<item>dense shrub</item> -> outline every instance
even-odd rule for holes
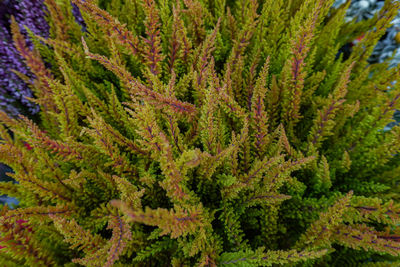
[[[400,126],[383,131],[400,104],[399,68],[389,68],[389,62],[370,64],[368,58],[400,8],[397,1],[388,1],[372,19],[358,22],[344,20],[350,1],[336,9],[331,9],[334,0],[198,1],[111,0],[107,1],[72,0],[82,11],[85,29],[76,23],[69,0],[59,1],[46,0],[49,15],[50,39],[32,35],[36,49],[29,49],[15,20],[11,25],[15,45],[36,78],[33,87],[36,102],[41,106],[40,121],[35,122],[23,116],[15,120],[0,112],[0,160],[14,169],[12,176],[18,183],[0,183],[0,192],[18,198],[21,204],[13,211],[4,205],[0,215],[0,263],[5,266],[263,266],[281,265],[322,266],[392,264],[400,261],[399,174]],[[359,37],[364,32],[347,59],[338,51],[344,45]]]

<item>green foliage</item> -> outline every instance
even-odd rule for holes
[[[358,265],[385,266],[400,261],[400,187],[400,126],[387,131],[381,129],[391,121],[394,110],[400,107],[399,69],[388,69],[387,62],[370,65],[367,61],[376,43],[388,27],[400,6],[397,1],[388,1],[375,17],[365,22],[343,21],[349,2],[336,10],[331,9],[332,0],[282,1],[124,0],[101,1],[73,0],[83,13],[88,31],[82,33],[72,17],[69,0],[46,0],[51,38],[34,37],[35,50],[28,49],[17,25],[12,25],[15,45],[36,77],[33,83],[34,99],[41,107],[41,119],[37,122],[25,117],[13,119],[0,111],[0,161],[11,166],[15,172],[9,175],[19,183],[0,183],[0,193],[17,197],[21,202],[16,209],[2,208],[0,214],[0,265],[9,266],[350,266]],[[340,47],[359,36],[364,34],[347,60],[337,53]]]

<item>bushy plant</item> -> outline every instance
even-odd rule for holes
[[[0,183],[0,192],[18,198],[21,204],[15,209],[1,208],[1,266],[276,266],[339,266],[396,264],[400,262],[399,174],[400,126],[383,131],[400,104],[399,68],[388,68],[388,62],[369,64],[368,58],[400,8],[397,1],[388,1],[372,19],[358,22],[344,20],[350,1],[336,9],[331,9],[334,0],[198,1],[113,0],[109,1],[72,0],[82,12],[86,27],[84,33],[74,19],[69,1],[45,0],[49,13],[50,39],[34,36],[35,50],[28,48],[16,22],[12,23],[14,42],[36,79],[34,84],[35,102],[41,106],[41,120],[35,122],[23,116],[14,119],[0,112],[0,160],[15,169],[11,175],[18,183]],[[346,60],[338,51],[345,44],[360,36],[360,32],[365,33]]]

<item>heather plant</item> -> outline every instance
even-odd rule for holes
[[[11,26],[15,45],[35,78],[33,85],[34,100],[41,108],[39,123],[26,117],[12,118],[0,112],[0,160],[12,167],[15,173],[9,174],[19,183],[0,183],[0,192],[17,198],[21,202],[15,210],[3,205],[1,212],[0,263],[4,266],[316,266],[392,265],[400,262],[399,173],[400,127],[382,130],[392,120],[393,112],[400,106],[399,67],[389,68],[388,61],[372,64],[367,60],[400,8],[397,1],[386,1],[381,10],[369,20],[345,22],[345,17],[350,1],[336,9],[331,8],[334,1],[315,0],[217,1],[120,0],[104,1],[72,0],[81,10],[87,31],[76,23],[69,1],[45,0],[49,14],[50,36],[47,40],[30,32],[35,48],[28,46],[15,19]],[[365,33],[346,60],[338,51],[341,47],[359,37],[361,32]]]

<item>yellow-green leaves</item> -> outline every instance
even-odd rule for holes
[[[344,214],[348,208],[349,203],[353,193],[349,192],[348,194],[337,201],[333,206],[329,207],[327,211],[323,213],[321,213],[319,219],[311,224],[311,225],[303,235],[297,243],[297,247],[302,248],[309,247],[307,248],[322,247],[329,247],[331,243],[330,239],[335,232],[338,226],[342,225],[343,217]]]
[[[325,136],[332,134],[333,133],[329,133],[334,126],[334,120],[337,109],[341,108],[342,104],[346,101],[344,98],[347,92],[347,86],[349,82],[350,74],[353,64],[351,64],[343,73],[338,83],[333,92],[324,102],[324,107],[318,111],[318,115],[314,120],[313,128],[312,126],[308,140],[310,146],[310,150],[314,150],[320,146],[322,141]]]

